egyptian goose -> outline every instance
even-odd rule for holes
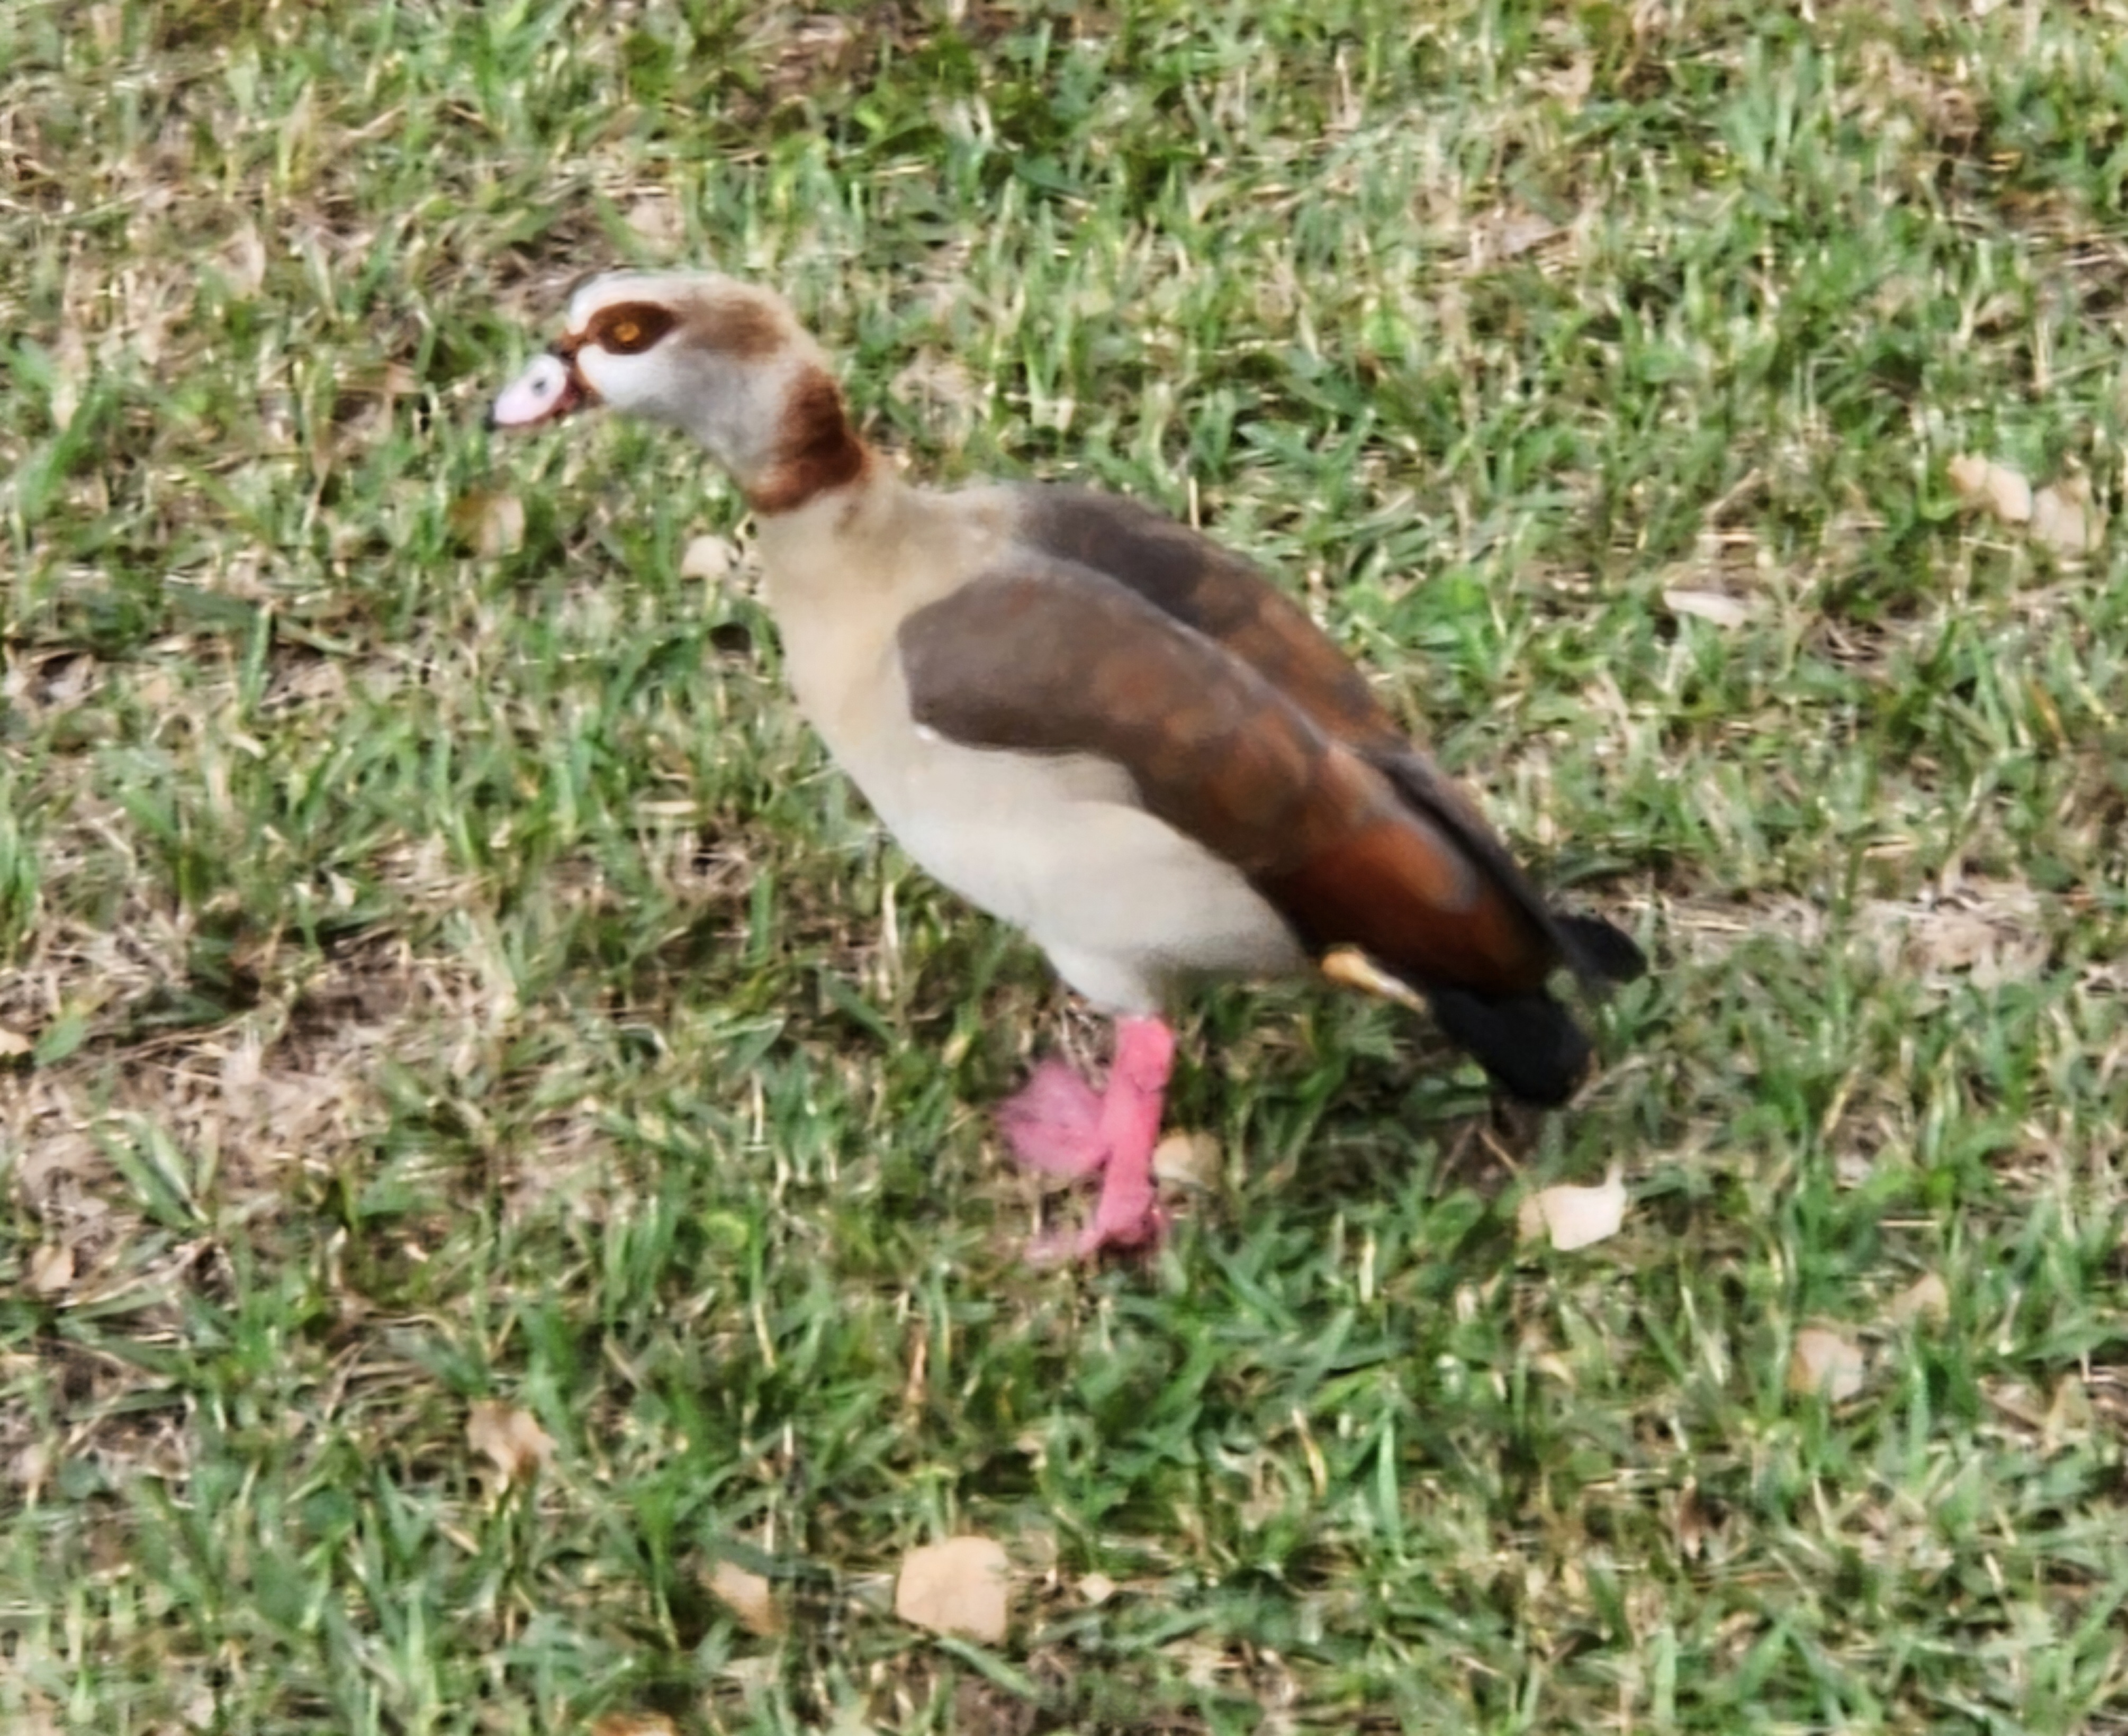
[[[799,705],[905,850],[943,883],[1033,938],[1067,984],[1116,1019],[1115,1052],[1104,1089],[1052,1060],[1001,1110],[1001,1128],[1021,1161],[1048,1172],[1102,1177],[1093,1217],[1071,1245],[1081,1255],[1152,1241],[1161,1228],[1150,1167],[1176,1044],[1162,1012],[1168,993],[1192,976],[1296,971],[1309,965],[1430,1010],[1511,1096],[1541,1105],[1563,1103],[1587,1067],[1589,1041],[1546,984],[1562,966],[1593,987],[1641,971],[1639,948],[1610,923],[1551,910],[1468,799],[1414,748],[1332,641],[1247,561],[1143,505],[1101,493],[1022,483],[936,492],[907,485],[855,433],[820,349],[775,294],[717,274],[615,273],[584,282],[571,297],[564,335],[499,395],[491,423],[526,429],[601,403],[686,429],[734,478],[755,515],[764,585]]]

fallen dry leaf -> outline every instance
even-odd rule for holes
[[[1613,1164],[1602,1183],[1593,1186],[1563,1184],[1541,1189],[1524,1198],[1518,1211],[1518,1231],[1527,1239],[1547,1235],[1552,1249],[1570,1252],[1609,1238],[1621,1229],[1627,1202],[1619,1166]]]
[[[725,538],[705,534],[691,538],[683,553],[678,570],[682,577],[709,582],[721,582],[739,566],[739,554],[736,546]]]
[[[2102,543],[2107,520],[2103,511],[2093,499],[2088,477],[2077,475],[2035,489],[2026,476],[2006,465],[1969,453],[1952,459],[1947,469],[1950,480],[1961,502],[2006,524],[2026,527],[2033,541],[2063,554],[2080,555],[2093,553]]]
[[[460,496],[449,509],[449,524],[453,533],[479,556],[494,557],[515,553],[523,546],[526,527],[525,507],[515,496],[499,491],[476,490]]]
[[[27,1264],[26,1286],[32,1293],[54,1297],[70,1288],[75,1278],[76,1263],[73,1248],[67,1244],[43,1243],[31,1251]]]
[[[1867,1365],[1863,1350],[1836,1330],[1813,1326],[1798,1331],[1788,1370],[1787,1383],[1789,1392],[1798,1394],[1819,1393],[1836,1405],[1861,1392]]]
[[[1176,1131],[1161,1137],[1152,1155],[1152,1169],[1157,1180],[1202,1189],[1212,1188],[1220,1174],[1222,1150],[1219,1141],[1208,1131]]]
[[[1950,1297],[1943,1279],[1933,1273],[1924,1274],[1890,1301],[1886,1312],[1893,1322],[1902,1326],[1939,1321],[1948,1316]]]
[[[1009,1563],[1004,1549],[992,1539],[972,1535],[955,1537],[911,1550],[904,1559],[896,1582],[894,1606],[897,1617],[933,1633],[957,1634],[985,1644],[999,1644],[1006,1637],[1009,1613]]]
[[[758,1637],[772,1637],[784,1630],[784,1615],[775,1599],[771,1582],[729,1561],[720,1560],[705,1580],[709,1591],[731,1610],[743,1628]]]
[[[2041,488],[2033,496],[2030,529],[2033,539],[2061,553],[2085,554],[2094,552],[2102,541],[2106,521],[2103,513],[2092,499],[2088,478],[2078,475]]]
[[[2008,467],[1973,453],[1954,457],[1948,467],[1949,480],[1963,505],[1984,511],[2003,524],[2021,524],[2030,522],[2034,511],[2034,495],[2031,483],[2022,474]]]
[[[678,1736],[675,1724],[667,1715],[653,1712],[610,1712],[596,1718],[591,1726],[591,1736]]]
[[[1077,1583],[1077,1591],[1089,1606],[1096,1606],[1104,1603],[1115,1596],[1119,1589],[1116,1582],[1104,1574],[1095,1572],[1082,1576]]]
[[[531,1479],[552,1459],[555,1444],[528,1411],[501,1402],[482,1400],[473,1404],[466,1429],[468,1444],[487,1457],[499,1471],[506,1487]]]
[[[1665,604],[1676,614],[1699,619],[1726,629],[1736,629],[1746,624],[1757,614],[1756,606],[1748,600],[1733,597],[1723,593],[1697,589],[1665,589],[1661,594]]]
[[[35,1046],[31,1039],[22,1033],[5,1027],[0,1027],[0,1059],[19,1057],[31,1053]]]

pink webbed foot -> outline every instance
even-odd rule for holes
[[[1001,1108],[1000,1127],[1019,1162],[1045,1173],[1075,1178],[1100,1171],[1102,1181],[1091,1221],[1074,1236],[1044,1236],[1030,1250],[1037,1261],[1093,1258],[1109,1247],[1133,1249],[1156,1244],[1165,1227],[1151,1169],[1174,1051],[1174,1034],[1161,1019],[1134,1017],[1118,1021],[1115,1052],[1106,1089],[1099,1093],[1060,1062],[1043,1063],[1028,1087]]]
[[[1048,1060],[1038,1066],[1028,1085],[1000,1106],[998,1124],[1018,1160],[1025,1167],[1065,1178],[1080,1178],[1100,1169],[1107,1160],[1107,1147],[1101,1133],[1102,1097],[1063,1061]]]

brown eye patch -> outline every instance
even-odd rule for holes
[[[604,308],[593,316],[584,333],[583,340],[616,354],[639,354],[655,344],[678,323],[678,316],[672,309],[655,303],[629,302]]]

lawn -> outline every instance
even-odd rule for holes
[[[586,1733],[2128,1731],[2128,587],[2116,531],[2128,440],[2128,19],[2119,5],[1316,1],[871,6],[0,0],[0,1729],[21,1734]],[[1188,1007],[1173,1122],[1217,1143],[1158,1255],[1091,1269],[1030,1267],[1025,1244],[1058,1210],[1008,1164],[986,1114],[1040,1054],[1097,1040],[1033,950],[940,891],[883,839],[786,704],[739,503],[680,439],[605,420],[510,442],[481,415],[588,268],[707,263],[783,288],[836,355],[868,434],[918,472],[1092,482],[1157,502],[1254,554],[1309,606],[1568,902],[1625,923],[1657,964],[1596,1015],[1604,1067],[1565,1112],[1510,1117],[1418,1018],[1308,985],[1221,988]],[[1014,1563],[1009,1635],[981,1645],[897,1621],[890,1580],[909,1549],[958,1533],[995,1539]],[[1530,1193],[1617,1169],[1630,1202],[1619,1234],[1569,1253],[1517,1233]],[[1972,501],[1961,458],[2050,491],[2030,523]],[[766,1577],[769,1612],[714,1591],[719,1570]]]

